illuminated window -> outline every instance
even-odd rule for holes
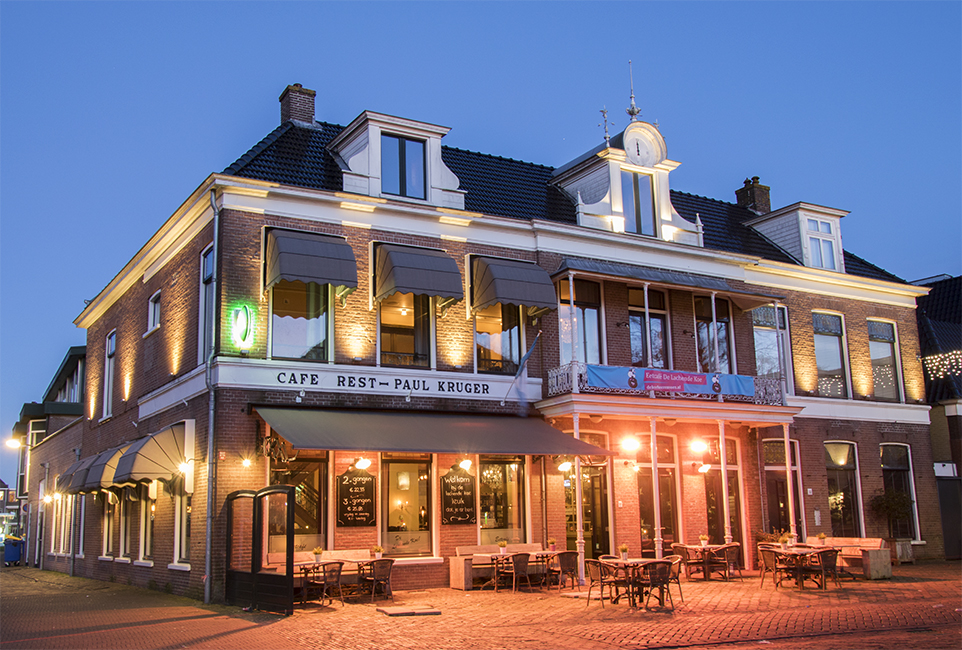
[[[431,466],[429,456],[402,457],[398,456],[384,456],[381,467],[384,519],[383,537],[385,553],[394,556],[430,555],[432,551],[432,527],[430,478]]]
[[[112,331],[106,336],[105,347],[103,416],[105,418],[112,416],[112,408],[115,377],[116,331]]]
[[[271,358],[283,358],[325,361],[330,361],[330,330],[333,312],[330,308],[330,286],[296,281],[281,280],[272,287],[272,299]]]
[[[810,266],[832,270],[836,270],[835,247],[835,239],[831,222],[814,219],[808,219],[807,224],[810,259]]]
[[[699,371],[707,373],[716,372],[731,374],[733,369],[730,356],[731,342],[731,332],[730,309],[727,300],[715,298],[714,302],[715,308],[713,322],[712,301],[711,296],[695,296],[694,301]],[[715,343],[717,338],[718,353],[716,366]]]
[[[159,290],[149,298],[148,305],[148,318],[147,331],[152,331],[160,326],[161,306],[161,293]]]
[[[645,293],[643,289],[628,289],[629,315],[629,329],[631,345],[632,365],[636,367],[667,368],[668,364],[666,299],[664,292],[648,289],[648,312],[646,320],[645,307]],[[649,337],[647,327],[650,323],[651,355],[647,351]]]
[[[790,530],[790,524],[788,504],[788,483],[786,477],[785,448],[784,439],[763,440],[763,456],[765,468],[765,479],[769,528],[769,532]],[[803,524],[800,487],[801,477],[798,461],[797,441],[790,441],[792,488],[796,530],[800,539],[805,539]]]
[[[430,296],[410,293],[396,293],[379,302],[380,364],[387,366],[397,366],[421,368],[430,368],[432,363],[432,329],[433,321]]]
[[[873,377],[874,395],[875,399],[883,401],[900,401],[901,395],[901,383],[899,373],[896,332],[894,324],[887,322],[867,320]]]
[[[778,321],[776,326],[776,311],[774,306],[763,306],[752,310],[753,330],[755,347],[756,375],[763,378],[776,380],[785,377],[788,391],[791,392],[792,376],[790,358],[790,340],[787,325],[787,308],[779,305],[778,312]],[[778,358],[781,353],[781,362]]]
[[[124,495],[120,501],[120,514],[119,557],[130,557],[131,533],[131,519],[132,521],[131,510],[132,502]]]
[[[817,378],[818,395],[822,397],[847,398],[849,393],[846,373],[844,333],[842,318],[837,315],[814,312],[813,317],[813,322]]]
[[[180,493],[175,498],[175,543],[174,554],[175,562],[179,564],[188,564],[190,559],[191,525],[192,495],[184,492],[182,483],[180,484]]]
[[[678,523],[679,513],[676,488],[677,466],[674,437],[656,435],[658,474],[659,505],[663,540],[666,549],[671,543],[680,542]],[[635,456],[642,546],[642,554],[653,555],[656,535],[655,524],[655,503],[651,456],[651,436],[638,436],[640,446]]]
[[[652,177],[646,174],[621,171],[623,211],[625,219],[625,231],[643,235],[656,236],[656,226]]]
[[[855,444],[846,442],[826,442],[824,445],[829,497],[829,504],[832,532],[832,536],[841,537],[857,537],[861,535],[860,514],[861,509],[859,495],[856,453]]]
[[[522,457],[482,457],[479,464],[479,485],[481,544],[494,544],[502,540],[512,543],[526,543],[526,535],[524,526],[525,518],[523,493],[524,477],[524,462]]]
[[[103,505],[102,520],[102,555],[106,557],[112,555],[114,551],[114,521],[116,513],[116,497],[107,492],[102,492]]]
[[[475,344],[478,372],[487,373],[513,374],[517,372],[521,354],[520,346],[521,328],[521,308],[516,305],[496,303],[478,312],[475,316]]]
[[[419,199],[426,199],[425,170],[425,142],[389,135],[381,135],[381,187],[383,193]]]
[[[584,363],[601,364],[601,334],[600,321],[601,299],[601,284],[584,280],[575,280],[575,306],[570,308],[570,296],[568,280],[561,280],[560,285],[560,295],[559,324],[561,335],[561,353],[562,363],[570,363],[573,359]],[[572,311],[574,317],[575,337],[572,336]],[[572,341],[574,337],[575,355],[572,354]]]

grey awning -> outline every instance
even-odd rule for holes
[[[468,415],[301,409],[266,407],[257,407],[257,412],[272,429],[298,449],[431,453],[490,454],[614,455],[613,453],[578,440],[552,427],[540,419],[509,416],[472,416]]]
[[[94,455],[81,459],[77,468],[72,473],[71,480],[66,489],[67,492],[74,494],[83,491],[85,485],[88,472],[90,467],[96,459],[98,455]]]
[[[74,473],[83,461],[78,460],[71,465],[68,469],[57,477],[56,488],[58,492],[65,492],[70,485]]]
[[[185,426],[181,422],[159,432],[134,441],[119,459],[113,479],[114,485],[132,485],[159,480],[169,483],[174,477],[180,474],[179,466],[187,460],[184,452],[185,446]]]
[[[267,232],[265,285],[268,289],[280,280],[298,281],[306,283],[329,284],[335,287],[338,296],[346,295],[357,288],[357,277],[356,262],[353,251],[344,238],[307,232],[272,229]]]
[[[784,295],[770,294],[733,288],[724,279],[685,272],[594,260],[575,258],[565,258],[555,275],[569,270],[621,279],[636,280],[665,286],[716,292],[732,300],[741,310],[746,311],[784,299]]]
[[[478,311],[497,303],[521,305],[540,311],[545,311],[557,308],[557,300],[554,285],[546,271],[536,264],[529,262],[486,257],[472,257],[473,310]]]
[[[380,301],[396,293],[408,293],[433,296],[450,301],[461,301],[464,296],[461,275],[456,262],[443,251],[439,250],[390,244],[378,244],[376,251],[375,282],[374,296],[376,301]]]
[[[94,459],[88,470],[83,488],[83,491],[89,491],[107,488],[114,486],[113,480],[117,464],[121,456],[129,445],[117,447],[105,451],[97,455]]]

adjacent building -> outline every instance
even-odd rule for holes
[[[71,566],[79,574],[235,602],[264,571],[267,553],[380,547],[395,561],[395,588],[444,586],[456,546],[508,542],[557,543],[594,558],[622,544],[654,555],[706,533],[713,541],[741,541],[745,565],[753,563],[755,533],[780,529],[806,535],[897,537],[914,545],[916,558],[943,556],[915,307],[925,292],[843,249],[843,210],[803,202],[772,210],[770,190],[753,177],[727,202],[671,190],[672,161],[658,127],[641,121],[556,169],[442,145],[449,128],[365,110],[346,127],[316,120],[313,91],[293,84],[280,95],[281,124],[223,172],[206,178],[74,321],[87,335],[82,425],[63,430],[35,445],[28,489],[34,519],[61,533],[35,549],[51,569]],[[889,484],[912,495],[912,515],[894,522],[876,516],[866,504]],[[55,486],[64,508],[38,501]]]

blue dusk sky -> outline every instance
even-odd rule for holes
[[[773,208],[803,201],[851,211],[841,224],[845,248],[907,280],[962,271],[962,2],[578,2],[490,3],[30,2],[1,1],[0,17],[0,437],[8,438],[24,402],[39,401],[70,346],[85,344],[85,332],[72,325],[78,314],[209,174],[221,171],[279,124],[279,93],[292,82],[316,90],[317,119],[345,125],[366,109],[451,127],[447,145],[558,167],[603,141],[600,109],[607,107],[615,134],[626,126],[629,97],[628,60],[633,60],[634,93],[644,121],[658,122],[671,158],[683,164],[671,175],[672,189],[728,201],[747,176],[770,186]],[[0,479],[14,483],[15,453],[0,451]]]

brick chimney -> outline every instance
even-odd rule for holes
[[[281,123],[292,120],[313,124],[315,112],[315,91],[304,88],[299,84],[288,85],[279,98],[281,109]]]
[[[745,179],[743,187],[736,190],[737,205],[750,209],[758,214],[765,214],[771,211],[770,192],[770,186],[760,185],[758,176],[755,176],[750,179]]]

